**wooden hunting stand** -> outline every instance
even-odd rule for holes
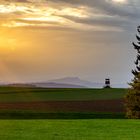
[[[110,85],[110,79],[108,78],[106,79],[105,80],[105,84],[104,88],[111,88]]]

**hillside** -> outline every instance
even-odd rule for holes
[[[50,80],[49,79],[50,82],[61,83],[69,84],[80,85],[91,88],[102,88],[104,84],[103,83],[99,83],[87,81],[79,78],[80,77],[63,77],[65,78],[61,78]]]
[[[126,89],[70,89],[44,88],[29,88],[11,87],[0,87],[0,102],[24,102],[43,101],[83,101],[102,100],[108,100],[117,99],[121,99],[123,98],[125,93],[126,93]]]
[[[63,83],[51,82],[41,82],[39,83],[33,83],[34,86],[38,87],[51,88],[86,88],[86,86],[79,85],[77,84],[78,85],[74,84]]]

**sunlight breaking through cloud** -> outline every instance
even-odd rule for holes
[[[107,26],[85,23],[87,22],[94,19],[95,20],[99,18],[105,17],[109,16],[102,13],[101,13],[96,9],[94,9],[94,10],[87,6],[80,5],[75,6],[71,4],[64,4],[60,5],[52,2],[44,3],[40,3],[42,2],[41,0],[39,4],[35,4],[29,2],[34,2],[36,1],[32,1],[28,2],[24,1],[24,3],[14,2],[7,4],[4,3],[0,5],[0,18],[2,19],[0,22],[1,27],[10,27],[8,28],[17,27],[24,27],[28,26],[29,27],[43,27],[41,28],[48,27],[56,27],[71,28],[83,30],[103,30],[108,30],[108,29],[116,31],[120,31],[122,29],[118,27],[111,27],[107,28]]]
[[[140,13],[140,0],[128,0],[124,3],[119,0],[0,0],[0,7],[0,49],[1,61],[4,65],[1,64],[0,70],[1,76],[1,80],[10,81],[17,80],[26,81],[30,81],[52,79],[52,77],[57,77],[73,75],[93,80],[100,81],[109,75],[112,80],[111,81],[117,82],[121,81],[125,82],[130,79],[130,73],[129,68],[131,70],[133,55],[131,44],[132,38],[135,34],[136,26],[139,25]]]
[[[89,0],[86,2],[82,0],[76,1],[70,0],[68,1],[64,0],[54,1],[56,0],[49,1],[51,0],[45,1],[47,0],[6,0],[8,1],[3,0],[0,5],[0,26],[3,27],[11,27],[9,28],[16,27],[42,27],[42,28],[46,27],[71,28],[83,30],[83,29],[100,31],[103,30],[108,31],[106,30],[122,31],[129,27],[130,22],[130,19],[139,17],[139,12],[135,13],[134,10],[135,9],[138,11],[136,7],[133,6],[139,3],[138,2],[138,1],[132,3],[130,0],[107,0],[101,1],[103,0],[94,1],[94,2]],[[132,24],[135,24],[136,20],[131,20]]]
[[[41,5],[35,6],[31,4],[24,4],[22,5],[20,4],[13,3],[9,5],[0,5],[0,11],[1,17],[3,13],[6,17],[7,18],[3,18],[4,23],[2,22],[1,26],[8,27],[33,26],[38,25],[36,26],[43,26],[43,27],[48,25],[48,23],[53,23],[58,24],[57,27],[60,24],[65,26],[65,25],[75,24],[71,20],[67,18],[67,16],[70,17],[84,18],[88,18],[88,15],[85,7],[80,7],[76,8],[70,7],[61,7],[55,8],[47,6]],[[20,22],[18,21],[19,19],[20,21]],[[54,26],[54,24],[51,25]],[[32,20],[32,24],[31,22]],[[39,24],[40,22],[40,25]]]

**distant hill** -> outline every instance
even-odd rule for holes
[[[79,78],[80,77],[63,77],[65,78],[54,79],[42,82],[35,82],[19,83],[0,83],[0,86],[5,86],[20,87],[37,87],[52,88],[103,88],[104,84],[105,83],[100,83],[87,81]],[[121,84],[111,84],[111,87],[114,88],[129,88],[128,84],[126,83],[127,84],[123,83],[119,83]]]
[[[62,83],[69,84],[80,85],[90,88],[101,88],[105,85],[102,83],[96,83],[84,80],[83,80],[78,77],[65,77],[63,78],[57,79],[49,80],[49,82]]]
[[[39,83],[33,83],[33,85],[37,86],[35,87],[39,87],[52,88],[88,88],[86,86],[78,85],[70,84],[62,83],[48,82],[41,82]]]
[[[15,87],[36,87],[36,86],[32,84],[28,84],[27,82],[27,84],[19,83],[16,83],[12,84],[8,84],[4,86]]]
[[[66,77],[62,78],[50,80],[44,82],[40,82],[24,83],[17,83],[7,84],[5,85],[16,87],[37,87],[52,88],[102,88],[103,86],[103,84],[101,83],[94,83],[84,80],[81,79],[77,77]]]

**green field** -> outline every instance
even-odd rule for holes
[[[2,107],[4,102],[5,103],[12,103],[12,104],[21,102],[30,104],[31,103],[50,101],[66,101],[74,101],[78,103],[78,101],[98,101],[96,100],[103,102],[103,100],[114,100],[123,99],[124,96],[127,91],[126,89],[112,89],[114,88],[108,89],[63,89],[37,88],[17,87],[0,87],[0,102]],[[85,110],[85,112],[80,112],[80,110],[74,111],[68,111],[70,107],[70,106],[66,109],[63,109],[57,106],[58,109],[47,107],[43,107],[45,108],[49,108],[49,110],[45,109],[45,111],[41,111],[42,108],[35,110],[37,109],[30,109],[26,108],[22,109],[16,109],[16,106],[11,109],[10,108],[11,105],[3,105],[6,107],[3,107],[0,111],[0,119],[4,118],[5,119],[14,119],[18,118],[23,119],[25,118],[30,119],[42,118],[49,119],[53,118],[55,119],[59,118],[64,119],[75,119],[98,118],[125,118],[124,111],[121,115],[120,113],[109,114],[113,112],[102,112],[102,114],[95,112],[91,111],[89,112]],[[74,103],[71,106],[76,106]],[[75,107],[73,107],[73,109],[71,110],[74,110]],[[118,109],[119,107],[119,102],[118,104]]]
[[[102,119],[104,120],[97,119],[93,120],[87,119],[89,120],[0,120],[0,139],[3,140],[139,140],[140,138],[140,121],[136,120],[123,120]]]
[[[10,87],[0,87],[0,102],[23,102],[42,101],[77,101],[100,100],[104,100],[119,99],[123,98],[125,93],[126,93],[126,89],[54,89],[36,88],[28,88]]]
[[[140,128],[140,122],[137,120],[130,120],[124,119],[125,117],[124,113],[98,112],[45,112],[29,110],[13,110],[8,109],[4,110],[0,110],[0,140],[133,140],[140,140],[140,134],[139,132]],[[8,87],[0,87],[0,101],[1,105],[5,103],[27,102],[50,101],[80,101],[109,100],[122,99],[127,91],[126,89],[56,89],[30,88]]]

